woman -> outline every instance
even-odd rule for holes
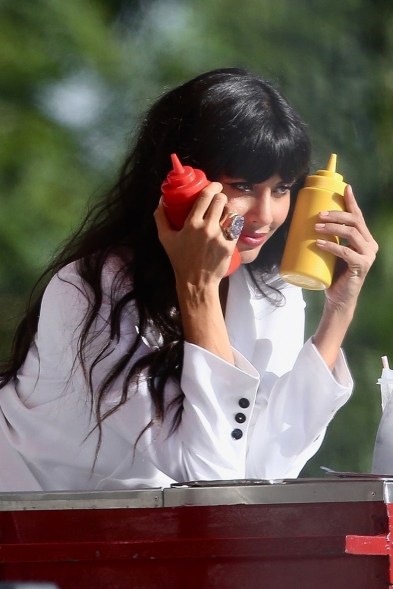
[[[222,69],[204,74],[161,96],[144,119],[134,148],[126,159],[117,184],[91,214],[49,270],[50,282],[19,328],[9,364],[2,370],[0,398],[0,486],[3,490],[112,489],[165,485],[181,480],[295,477],[321,444],[329,421],[350,396],[353,384],[340,347],[353,316],[357,298],[377,250],[350,188],[345,194],[346,212],[321,212],[319,248],[335,253],[343,265],[327,292],[323,314],[315,335],[303,345],[304,307],[301,289],[282,283],[277,274],[294,199],[309,167],[310,146],[305,127],[299,116],[271,84],[239,69]],[[183,163],[204,170],[211,183],[201,192],[181,231],[172,230],[160,199],[161,185],[170,170],[170,155],[175,152]],[[238,240],[227,231],[232,212],[244,217],[244,226]],[[236,245],[243,265],[227,279],[225,275]],[[332,233],[347,241],[347,245],[336,245],[322,238]]]

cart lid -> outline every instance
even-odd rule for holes
[[[387,503],[393,503],[393,480],[374,476],[363,476],[356,477],[330,477],[319,479],[256,480],[204,481],[192,481],[174,484],[169,488],[162,488],[110,491],[86,492],[34,492],[0,493],[0,511],[90,509],[147,508],[207,505],[303,503],[360,502],[381,501]]]

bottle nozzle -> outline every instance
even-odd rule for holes
[[[175,154],[171,154],[172,165],[174,173],[180,175],[184,174],[185,172],[184,168],[179,159],[177,155],[174,153]]]
[[[337,154],[332,153],[329,158],[326,168],[318,170],[315,174],[308,176],[305,181],[305,186],[310,187],[316,187],[330,190],[343,196],[346,184],[343,181],[343,176],[336,172]]]
[[[172,168],[168,174],[166,179],[162,184],[161,188],[166,197],[166,203],[173,198],[172,202],[178,202],[190,198],[198,193],[209,184],[204,172],[187,165],[183,165],[175,152],[171,154]]]
[[[336,170],[337,154],[332,153],[330,156],[326,169],[328,171],[332,173],[335,173]]]

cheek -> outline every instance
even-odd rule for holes
[[[288,215],[290,206],[290,197],[286,198],[278,199],[277,200],[273,209],[273,216],[275,225],[278,226],[282,225],[285,221]]]
[[[235,197],[231,198],[229,195],[228,200],[228,202],[227,206],[229,210],[243,216],[246,216],[251,207],[249,202],[248,199],[244,199],[240,197]]]
[[[243,216],[244,217],[247,213],[249,208],[242,198],[231,198],[229,195],[228,199],[228,203],[227,206],[229,210],[233,212]]]

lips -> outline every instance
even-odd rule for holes
[[[249,246],[253,247],[257,247],[261,245],[267,240],[269,233],[243,232],[242,232],[238,240]]]

